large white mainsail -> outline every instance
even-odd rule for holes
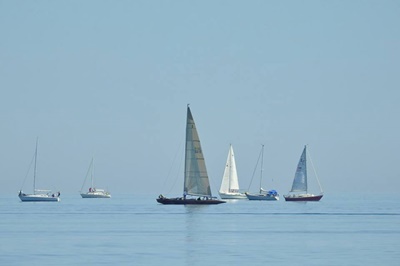
[[[307,174],[306,155],[306,146],[305,146],[301,155],[296,171],[294,179],[292,186],[291,192],[307,192]]]
[[[201,196],[205,196],[212,197],[211,192],[208,176],[204,159],[199,138],[194,120],[188,105],[187,110],[186,137],[185,156],[185,162],[184,185],[184,194],[188,195]]]
[[[238,176],[237,173],[235,160],[234,153],[232,145],[230,145],[230,149],[229,150],[227,159],[223,176],[219,192],[221,193],[225,193],[238,192],[239,190]]]

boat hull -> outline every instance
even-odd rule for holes
[[[24,195],[19,195],[20,200],[23,202],[56,202],[60,201],[60,198],[58,197],[53,197],[48,195],[32,194],[26,194]]]
[[[301,196],[284,196],[286,202],[287,201],[318,201],[324,196],[322,195],[317,195],[307,196],[303,196],[299,195]]]
[[[180,198],[172,198],[160,197],[156,199],[158,203],[160,203],[166,205],[213,205],[217,204],[226,203],[226,202],[221,200],[215,199],[202,199],[200,198],[196,199],[192,198],[188,199]]]
[[[219,194],[221,199],[245,199],[247,198],[245,194],[243,193],[222,193],[220,192]]]
[[[277,195],[259,194],[252,194],[246,193],[247,198],[250,200],[254,200],[271,201],[275,201],[279,200],[279,196]]]
[[[111,195],[109,194],[92,193],[91,193],[82,193],[80,194],[82,198],[111,198]]]

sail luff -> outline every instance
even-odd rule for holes
[[[228,191],[231,191],[232,187],[231,189],[232,177],[232,147],[230,144],[229,155],[228,153],[229,158],[228,167]]]
[[[230,160],[231,158],[230,173],[230,191],[233,192],[238,192],[239,190],[238,176],[237,171],[235,157],[232,145],[230,150],[231,152]]]
[[[185,162],[184,185],[184,194],[190,195],[203,196],[212,196],[205,163],[198,134],[193,117],[190,110],[189,105],[187,108],[186,139],[185,152]]]
[[[307,192],[307,173],[306,154],[306,146],[305,146],[302,153],[296,169],[295,177],[293,181],[291,192],[296,192],[303,191]]]
[[[186,138],[185,147],[185,156],[184,175],[184,195],[188,194],[188,184],[189,186],[188,174],[190,166],[190,161],[189,159],[190,153],[188,150],[190,145],[189,141],[188,141],[190,137],[189,135],[190,133],[188,128],[189,126],[189,122],[192,118],[192,116],[188,105],[187,107],[187,112],[186,129],[186,133],[185,140]]]
[[[222,193],[228,193],[230,188],[230,171],[231,153],[231,149],[229,149],[228,155],[225,166],[224,171],[220,188],[219,192]]]

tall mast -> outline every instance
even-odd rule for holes
[[[232,146],[230,143],[229,158],[229,168],[228,183],[229,181],[228,185],[229,183],[228,188],[228,192],[231,192],[231,173],[232,169],[231,171],[232,165]]]
[[[307,145],[305,145],[304,150],[305,155],[304,158],[305,162],[304,166],[305,164],[305,170],[304,168],[305,173],[306,189],[306,194],[308,194],[308,187],[307,172]]]
[[[91,187],[93,190],[94,186],[93,178],[94,172],[94,158],[92,158],[92,163],[91,161],[92,166],[91,177]]]
[[[261,191],[262,189],[262,182],[263,166],[263,157],[264,149],[264,145],[262,144],[261,159],[261,165],[260,180],[260,193],[263,191]]]
[[[187,178],[187,174],[188,162],[187,155],[188,157],[188,125],[189,115],[190,111],[189,104],[187,104],[187,112],[185,130],[185,149],[184,174],[184,183],[183,196],[186,197],[188,190],[186,182]]]
[[[35,156],[34,169],[34,173],[33,188],[33,193],[36,194],[36,188],[35,190],[36,184],[35,185],[36,181],[36,172],[37,156],[38,143],[38,139],[37,137],[36,143]]]

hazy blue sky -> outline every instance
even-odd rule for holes
[[[290,189],[296,166],[304,145],[308,143],[314,164],[326,195],[353,192],[396,192],[400,186],[400,124],[400,1],[93,1],[0,1],[0,87],[1,147],[0,151],[1,193],[18,193],[34,153],[35,141],[39,136],[38,186],[76,194],[82,184],[92,156],[95,160],[98,187],[106,187],[115,193],[180,195],[183,187],[183,144],[185,133],[186,106],[189,102],[198,129],[214,195],[218,192],[230,142],[235,150],[241,188],[248,188],[261,145],[265,144],[265,188],[275,188],[283,195]],[[25,183],[24,191],[32,191],[32,174]]]

